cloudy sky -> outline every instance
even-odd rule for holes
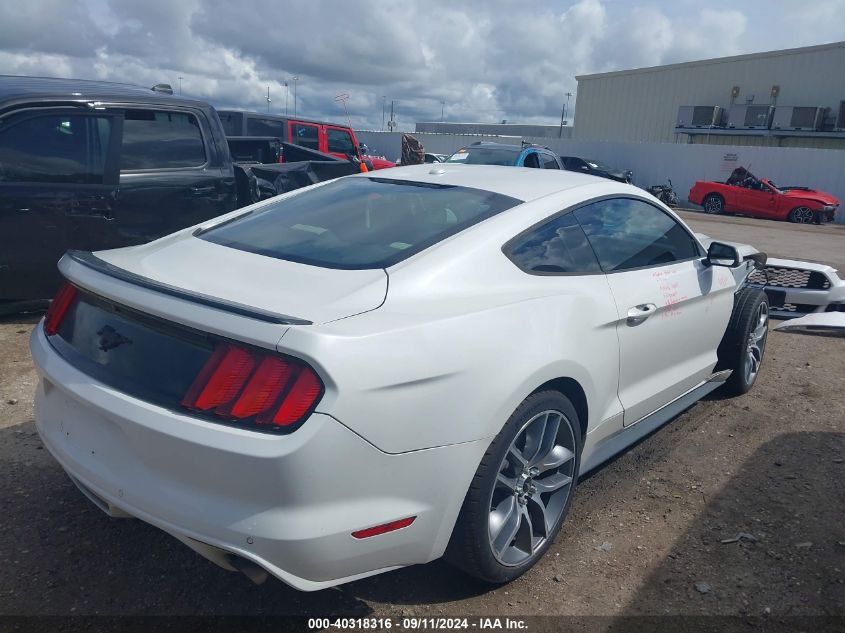
[[[576,92],[575,74],[637,67],[845,40],[845,0],[744,0],[740,2],[685,0],[638,2],[623,0],[554,1],[354,0],[21,0],[0,2],[0,74],[43,75],[112,80],[142,84],[171,83],[177,91],[181,75],[183,92],[209,100],[216,106],[267,110],[266,96],[269,85],[272,112],[285,112],[285,80],[297,75],[297,108],[300,115],[341,120],[346,115],[334,96],[348,93],[349,116],[357,128],[381,129],[383,100],[396,100],[395,111],[401,129],[412,129],[416,120],[440,120],[442,103],[446,121],[558,122],[565,92]],[[293,85],[291,81],[288,108],[293,112]]]

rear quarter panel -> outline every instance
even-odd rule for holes
[[[568,204],[563,202],[525,204],[444,241],[431,254],[425,251],[389,270],[389,291],[384,306],[372,312],[312,328],[291,327],[279,342],[278,350],[302,357],[316,367],[326,383],[327,391],[316,411],[329,414],[386,452],[395,453],[495,437],[520,402],[545,382],[564,376],[578,381],[589,403],[589,431],[607,420],[621,420],[621,406],[617,398],[618,372],[617,310],[604,275],[530,275],[517,268],[500,249],[512,237]],[[607,181],[587,186],[599,195],[610,189],[633,187]]]

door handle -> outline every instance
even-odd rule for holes
[[[647,303],[645,304],[640,304],[629,309],[627,315],[627,321],[629,325],[636,325],[646,320],[647,318],[656,313],[657,309],[656,305],[652,303]]]
[[[215,192],[215,186],[193,186],[189,189],[193,195],[203,195]]]

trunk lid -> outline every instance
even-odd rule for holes
[[[376,309],[384,302],[387,290],[387,273],[382,269],[350,270],[331,269],[297,263],[238,250],[182,234],[140,246],[97,252],[96,257],[122,270],[149,281],[240,306],[245,306],[317,324],[335,320]]]

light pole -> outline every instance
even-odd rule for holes
[[[287,79],[284,83],[284,84],[286,91],[285,112],[285,116],[289,115],[288,114],[289,89],[289,85]]]
[[[445,101],[441,101],[441,124],[444,120],[444,117]]]
[[[386,97],[387,96],[383,95],[383,102],[382,117],[383,121],[382,122],[382,130],[384,130],[385,124],[385,117],[386,101]]]
[[[266,98],[267,108],[268,114],[270,110],[271,97],[270,99],[270,88],[268,85],[267,90],[267,94]]]
[[[183,77],[181,76],[178,77],[179,85],[179,94],[181,97],[182,93],[182,81]]]
[[[292,80],[294,83],[294,115],[296,118],[297,114],[297,84],[299,79],[298,76],[293,76]]]

